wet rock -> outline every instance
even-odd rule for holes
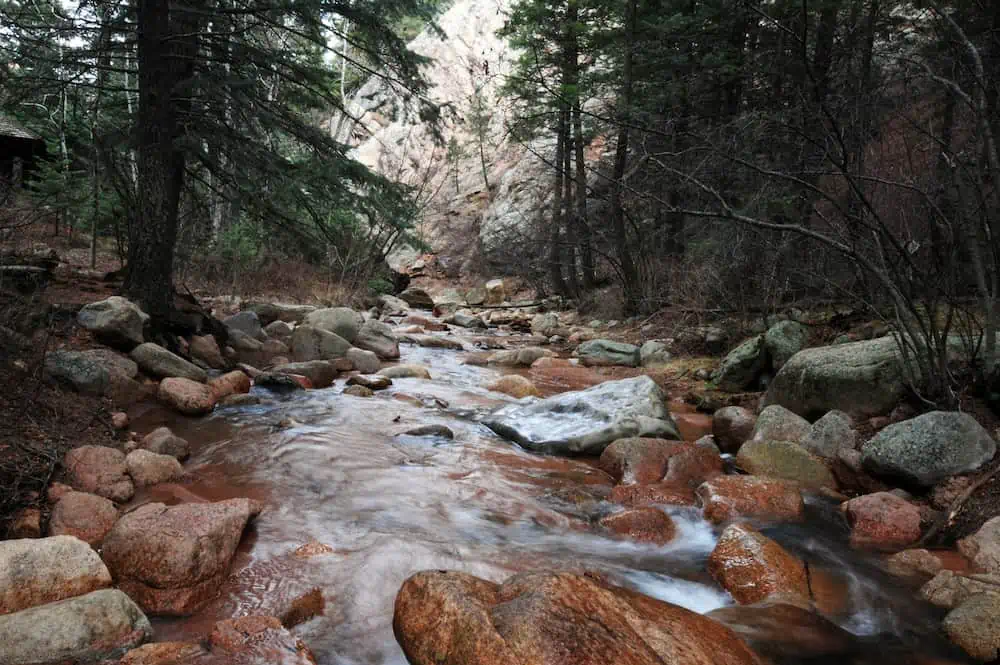
[[[564,393],[528,404],[514,404],[500,409],[482,421],[498,434],[534,451],[564,454],[599,454],[614,440],[638,436],[666,437],[677,440],[680,436],[666,406],[664,393],[648,375],[635,378],[606,382],[585,390]]]
[[[312,387],[311,381],[304,375],[273,371],[259,374],[254,380],[254,384],[273,392],[280,393],[290,393],[308,389]]]
[[[614,487],[609,496],[610,501],[629,507],[644,507],[664,505],[685,506],[694,506],[696,502],[694,495],[688,487],[679,487],[662,483],[652,484],[621,484]]]
[[[103,395],[108,388],[111,380],[108,370],[100,363],[83,352],[71,351],[54,351],[46,354],[44,362],[44,372],[47,379],[70,387],[80,393],[94,395]]]
[[[152,637],[152,628],[143,613],[127,595],[116,589],[104,589],[0,617],[0,661],[7,665],[53,665],[65,663],[89,663],[116,658]]]
[[[599,463],[601,469],[623,484],[652,484],[665,479],[677,488],[688,487],[692,490],[708,478],[722,472],[722,462],[717,455],[688,443],[646,438],[628,438],[615,441],[602,452]]]
[[[260,324],[266,326],[276,321],[288,323],[300,323],[310,312],[315,311],[316,307],[308,305],[303,305],[284,303],[264,303],[251,306],[250,310],[257,315]]]
[[[752,438],[757,418],[753,412],[742,407],[730,406],[717,410],[713,416],[713,434],[721,452],[735,454],[743,443]]]
[[[218,404],[219,407],[233,407],[254,405],[261,404],[261,399],[258,395],[242,394],[238,394],[236,395],[231,395],[224,398]]]
[[[419,437],[438,437],[451,440],[455,438],[452,430],[446,426],[433,424],[429,424],[407,430],[403,435]]]
[[[975,565],[978,570],[989,573],[1000,574],[1000,517],[994,517],[988,521],[974,534],[963,539],[958,542],[958,550]]]
[[[430,310],[434,308],[434,301],[425,289],[415,287],[410,287],[403,291],[398,297],[405,302],[411,307]]]
[[[394,360],[400,357],[399,345],[391,327],[380,321],[370,320],[365,322],[354,342],[355,347],[374,352],[382,360]]]
[[[796,662],[803,660],[841,658],[832,662],[849,663],[856,646],[856,639],[848,632],[814,611],[794,604],[775,602],[763,602],[758,604],[723,607],[708,613],[708,617],[722,623],[732,629],[751,645],[758,654],[784,662],[786,658]]]
[[[444,323],[464,328],[475,329],[484,329],[488,326],[482,319],[467,312],[459,311],[444,319]]]
[[[464,350],[463,344],[457,339],[431,335],[421,335],[407,335],[403,341],[409,341],[425,348],[431,348],[457,350]]]
[[[374,396],[374,392],[372,389],[359,385],[348,385],[342,392],[342,394],[358,397],[368,398]]]
[[[156,429],[145,436],[141,441],[139,447],[145,450],[160,454],[170,455],[180,460],[186,459],[190,454],[190,447],[188,442],[184,439],[175,435],[169,428],[164,426]]]
[[[807,437],[812,429],[810,423],[801,417],[779,405],[772,405],[763,409],[757,418],[751,439],[761,441],[786,441],[799,443]]]
[[[266,339],[266,335],[263,331],[261,320],[255,311],[242,311],[223,320],[223,324],[226,326],[230,333],[239,332],[249,337],[262,342]]]
[[[575,353],[585,366],[624,366],[635,367],[639,365],[640,359],[639,354],[640,348],[633,345],[605,339],[595,339],[580,344]]]
[[[229,565],[247,523],[263,509],[260,503],[247,499],[232,499],[213,503],[185,504],[169,507],[161,503],[146,504],[123,516],[104,540],[103,556],[119,587],[137,601],[146,612],[157,615],[187,615],[203,607],[217,592],[228,571]]]
[[[7,537],[13,539],[34,539],[41,538],[42,534],[41,521],[42,523],[42,514],[40,509],[33,507],[21,508],[16,512],[8,527]]]
[[[176,665],[180,663],[196,663],[207,659],[208,655],[199,644],[179,642],[158,642],[143,645],[131,650],[118,661],[117,665]]]
[[[251,388],[252,382],[249,376],[243,372],[238,370],[234,370],[209,381],[208,386],[211,390],[217,401],[230,395],[248,393]]]
[[[89,445],[73,449],[67,452],[64,458],[64,467],[68,484],[76,490],[95,494],[119,503],[127,501],[134,495],[134,485],[127,473],[124,452],[107,447]]]
[[[321,360],[331,360],[345,356],[351,345],[347,340],[334,333],[305,325],[295,327],[291,340],[291,346],[294,359],[299,362]]]
[[[286,321],[276,320],[265,326],[264,331],[268,337],[277,339],[286,340],[292,336],[293,328]]]
[[[140,449],[130,452],[126,457],[126,465],[136,487],[140,488],[177,479],[183,475],[183,470],[177,459],[173,456],[154,453],[147,450]]]
[[[639,350],[639,363],[643,368],[659,367],[667,364],[672,360],[672,355],[665,344],[661,342],[651,340],[644,343]]]
[[[953,609],[975,594],[990,593],[1000,594],[1000,575],[981,574],[967,575],[961,575],[949,570],[941,570],[920,589],[920,596],[925,600],[936,606],[948,609]]]
[[[728,392],[741,392],[752,386],[757,380],[764,367],[763,353],[764,339],[761,334],[744,342],[730,352],[723,360],[720,366],[712,375],[712,379],[720,390]]]
[[[417,378],[431,380],[431,375],[427,368],[421,365],[408,364],[404,365],[398,365],[382,368],[378,373],[379,375],[393,379],[402,378]]]
[[[885,561],[886,569],[892,574],[905,579],[923,584],[929,581],[942,570],[942,563],[939,557],[925,549],[909,549],[894,554]]]
[[[488,390],[503,393],[519,399],[531,396],[540,396],[540,392],[537,388],[531,381],[524,377],[519,375],[508,375],[502,377],[488,386]]]
[[[88,304],[81,308],[77,315],[79,325],[90,332],[100,342],[109,346],[119,347],[127,350],[144,342],[144,328],[150,317],[136,305],[127,299],[119,296],[112,296],[104,300]]]
[[[752,475],[783,479],[797,482],[807,489],[818,490],[824,488],[837,489],[836,479],[822,459],[809,452],[796,443],[785,441],[769,441],[753,440],[746,443],[740,448],[736,460],[738,465]]]
[[[224,655],[229,661],[237,663],[280,663],[284,665],[315,665],[315,658],[306,646],[283,626],[279,618],[268,616],[250,615],[218,622],[213,629],[209,641],[212,654]]]
[[[347,307],[335,307],[319,309],[309,313],[303,320],[303,324],[319,329],[334,333],[351,343],[355,340],[364,322],[362,315]]]
[[[236,351],[247,353],[256,353],[263,351],[263,342],[239,330],[230,330],[228,342]]]
[[[49,523],[49,536],[73,536],[82,540],[95,549],[99,548],[104,538],[118,519],[118,512],[111,500],[96,495],[82,492],[70,491],[60,498],[53,508]]]
[[[896,479],[921,487],[929,487],[951,476],[976,470],[994,457],[997,445],[987,431],[970,415],[965,413],[935,411],[887,427],[877,434],[862,447],[864,468],[871,473]]]
[[[1000,594],[990,593],[982,593],[971,596],[948,614],[943,621],[943,629],[950,639],[972,657],[982,662],[993,662],[1000,656]]]
[[[607,516],[600,520],[600,525],[611,532],[641,542],[645,542],[662,545],[672,540],[676,534],[676,527],[673,521],[667,514],[655,508],[648,507],[630,509]]]
[[[921,537],[920,513],[916,506],[892,493],[879,492],[858,497],[844,503],[841,508],[851,529],[850,541],[852,546],[884,550],[898,550],[914,543]]]
[[[827,459],[837,459],[841,450],[854,450],[856,441],[856,435],[851,417],[842,411],[830,411],[812,425],[808,433],[800,442],[803,447],[814,454]]]
[[[778,371],[786,364],[789,359],[805,347],[808,339],[808,332],[805,326],[795,321],[787,320],[777,323],[769,328],[764,337],[764,348],[773,370]]]
[[[185,415],[201,415],[209,413],[213,410],[217,399],[212,387],[186,378],[171,377],[161,380],[157,394],[158,400]]]
[[[806,570],[804,564],[774,541],[747,525],[733,524],[724,530],[708,560],[708,570],[712,577],[741,604],[751,604],[763,601],[772,596],[798,598],[808,602],[810,594]]]
[[[346,357],[351,363],[354,369],[364,374],[372,374],[377,372],[381,367],[381,363],[378,357],[374,352],[357,348],[353,348],[347,351]]]
[[[402,315],[408,313],[410,309],[409,304],[400,298],[390,295],[381,295],[377,300],[377,304],[383,316]]]
[[[804,503],[799,484],[790,481],[753,476],[732,475],[719,476],[707,481],[697,489],[697,494],[702,504],[705,518],[714,523],[726,522],[740,517],[778,521],[799,521],[804,519]]]
[[[392,385],[392,379],[383,375],[356,375],[350,377],[347,381],[347,386],[361,386],[373,391],[378,390],[384,390]]]
[[[266,357],[271,357],[276,361],[280,358],[282,362],[288,362],[287,357],[290,353],[290,349],[286,343],[280,340],[274,339],[267,339],[261,346],[260,352]]]
[[[189,342],[189,352],[192,358],[199,360],[214,369],[223,369],[227,367],[227,363],[224,358],[216,340],[212,335],[205,335],[203,336],[192,336]]]
[[[8,540],[0,541],[0,615],[5,615],[80,595],[110,586],[112,579],[108,570],[98,555],[86,542],[69,535],[61,535],[45,538]]]
[[[764,401],[766,405],[778,404],[806,418],[817,418],[832,410],[839,410],[863,418],[888,412],[905,396],[907,388],[896,343],[892,338],[886,337],[873,340],[806,349],[796,354],[783,366],[769,385]]]
[[[308,378],[313,387],[319,389],[328,387],[333,384],[338,374],[336,367],[330,361],[320,360],[289,363],[278,365],[272,368],[269,372],[273,373],[304,376]]]
[[[514,367],[519,366],[530,367],[541,358],[554,357],[555,354],[551,351],[537,347],[528,347],[521,349],[515,349],[499,351],[493,354],[489,358],[488,363],[503,366],[509,366]]]
[[[148,375],[157,378],[179,377],[202,383],[207,382],[207,375],[205,371],[182,358],[158,345],[146,342],[134,348],[130,354],[131,359]]]
[[[459,572],[419,572],[404,583],[395,601],[394,632],[409,662],[415,665],[493,665],[499,663],[535,663],[542,665],[605,665],[612,662],[633,665],[662,665],[669,662],[687,665],[759,665],[760,661],[736,635],[722,625],[680,607],[627,590],[613,587],[590,577],[569,574],[533,573],[517,575],[500,586]]]
[[[531,321],[530,327],[532,335],[540,335],[545,337],[549,337],[557,333],[561,328],[561,324],[558,316],[554,313],[541,313],[534,316]]]

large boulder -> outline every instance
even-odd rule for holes
[[[921,517],[919,509],[913,504],[894,494],[886,492],[879,492],[850,499],[841,506],[851,530],[850,541],[853,546],[873,549],[893,551],[903,549],[918,541],[921,535]]]
[[[763,335],[758,335],[744,342],[731,351],[726,356],[719,367],[712,375],[712,379],[719,389],[728,392],[740,392],[751,388],[757,380],[764,369],[765,359],[763,351],[764,345]]]
[[[718,623],[683,608],[631,591],[611,586],[592,577],[562,573],[527,573],[510,578],[501,586],[460,572],[426,571],[406,579],[396,598],[393,626],[395,635],[411,665],[522,665],[605,665],[610,662],[632,665],[759,665],[761,661],[732,631]]]
[[[975,471],[992,459],[996,452],[996,443],[987,431],[970,415],[965,413],[934,411],[884,428],[862,447],[862,459],[865,469],[874,474],[893,478],[919,487],[930,487],[953,475]]]
[[[665,395],[653,380],[646,375],[633,378],[602,383],[585,390],[564,393],[528,404],[511,405],[500,409],[482,421],[499,435],[514,441],[529,450],[554,454],[581,454],[598,455],[613,441],[621,438],[642,437],[681,438],[666,406]]]
[[[495,279],[488,281],[485,285],[485,290],[487,295],[486,302],[487,305],[501,305],[507,298],[506,290],[503,279]]]
[[[600,526],[615,534],[620,535],[639,542],[646,542],[661,545],[671,541],[676,536],[676,527],[670,516],[658,509],[650,507],[628,509],[606,516],[600,520]]]
[[[678,493],[689,492],[693,503],[695,489],[705,481],[720,474],[722,470],[722,461],[717,453],[686,442],[647,438],[627,438],[615,441],[602,452],[599,462],[600,467],[622,485],[663,483]]]
[[[58,383],[72,387],[76,391],[84,394],[103,395],[110,385],[111,377],[104,365],[84,352],[74,351],[54,351],[46,354],[44,361],[44,371],[47,378]]]
[[[789,359],[804,348],[808,339],[808,331],[803,325],[795,321],[787,320],[777,323],[767,330],[764,337],[764,347],[772,369],[777,372],[786,364]]]
[[[185,378],[172,377],[164,379],[160,382],[157,394],[158,400],[184,415],[203,415],[212,412],[218,399],[216,392],[209,385]]]
[[[265,341],[266,335],[263,331],[262,323],[255,311],[242,311],[223,320],[223,323],[230,332],[237,331],[259,341]]]
[[[277,320],[270,323],[263,328],[269,338],[283,340],[288,340],[292,336],[293,328],[288,322]]]
[[[375,320],[368,320],[362,327],[354,343],[355,347],[374,352],[380,359],[387,360],[399,359],[400,355],[399,345],[391,327],[383,322]]]
[[[295,328],[291,340],[291,348],[294,359],[299,362],[319,360],[331,360],[343,357],[351,347],[350,342],[335,333],[306,325],[300,325]]]
[[[712,478],[699,486],[696,493],[702,504],[705,518],[714,523],[723,523],[742,517],[757,520],[782,521],[801,521],[804,517],[805,506],[799,485],[791,481],[743,475],[726,475]]]
[[[808,421],[794,413],[778,405],[772,405],[763,409],[756,420],[751,439],[756,440],[778,440],[799,443],[810,433],[811,426]]]
[[[152,628],[148,620],[136,604],[124,593],[116,589],[103,589],[72,598],[6,615],[0,617],[0,661],[6,665],[54,665],[66,663],[90,663],[115,661],[127,651],[140,645],[152,637]]]
[[[207,375],[205,371],[179,356],[156,344],[147,342],[139,345],[129,355],[145,373],[156,378],[180,377],[203,383],[207,382]]]
[[[138,449],[129,453],[126,457],[126,465],[136,487],[141,488],[177,479],[183,475],[183,470],[177,459],[173,456],[154,453],[147,450]]]
[[[304,318],[303,323],[312,327],[334,333],[351,343],[355,340],[361,327],[364,323],[364,319],[361,314],[347,307],[335,307],[316,310],[310,313]]]
[[[561,325],[559,318],[555,313],[541,313],[533,316],[530,326],[532,334],[548,338],[555,334],[560,329]]]
[[[216,340],[214,336],[210,335],[192,336],[189,342],[189,350],[191,357],[202,362],[209,367],[216,369],[225,369],[228,364],[224,358]]]
[[[645,368],[649,368],[663,366],[668,364],[673,357],[665,344],[659,341],[649,340],[642,344],[639,350],[639,355],[640,365]]]
[[[435,304],[433,299],[424,289],[417,287],[410,287],[399,294],[399,298],[405,302],[411,307],[432,310]]]
[[[339,373],[337,369],[331,362],[324,360],[309,361],[288,363],[273,367],[270,371],[274,373],[303,376],[307,377],[314,388],[326,388],[333,384]],[[358,349],[349,349],[346,357],[351,358],[351,353]]]
[[[24,539],[0,541],[0,616],[83,594],[110,586],[112,581],[110,573],[98,554],[86,542],[70,535],[59,535],[51,537],[38,539]]]
[[[73,536],[84,541],[94,548],[99,548],[104,538],[118,519],[118,511],[112,501],[103,497],[83,492],[71,491],[61,497],[53,508],[49,523],[49,536]]]
[[[140,442],[139,447],[152,452],[160,454],[170,455],[180,460],[186,459],[190,454],[190,446],[187,440],[177,436],[167,427],[163,426],[156,429],[145,436]]]
[[[187,615],[203,607],[215,594],[228,572],[229,565],[248,522],[261,511],[262,505],[249,499],[231,499],[213,503],[185,504],[169,507],[161,503],[146,504],[123,516],[105,538],[102,554],[118,586],[136,600],[147,613],[158,615]]]
[[[959,541],[958,546],[961,553],[974,564],[977,569],[988,573],[1000,575],[1000,517],[994,517],[988,521],[974,534]]]
[[[276,321],[281,321],[287,323],[299,323],[310,313],[316,310],[315,306],[284,303],[261,303],[250,306],[250,310],[257,316],[259,323],[263,326],[267,326]]]
[[[804,563],[789,553],[779,544],[747,525],[733,524],[724,530],[708,560],[708,570],[712,577],[741,604],[753,604],[775,596],[806,601],[810,598],[808,575]]]
[[[738,465],[750,474],[799,482],[805,489],[819,490],[823,488],[836,489],[838,485],[833,474],[824,461],[796,443],[788,441],[752,440],[740,447],[736,460]]]
[[[66,453],[63,463],[66,475],[66,482],[76,490],[95,494],[119,503],[127,501],[134,495],[134,485],[127,473],[124,453],[110,447],[87,445],[70,450]]]
[[[764,405],[778,404],[810,420],[818,418],[832,410],[841,410],[855,417],[865,418],[888,412],[897,405],[907,392],[907,385],[902,368],[900,352],[893,338],[885,337],[872,340],[802,350],[794,355],[781,369],[770,383],[764,399]]]
[[[605,339],[595,339],[580,344],[575,353],[585,366],[625,366],[634,367],[638,366],[640,359],[639,348],[631,344],[623,343]]]
[[[764,601],[750,605],[729,605],[709,612],[706,616],[722,623],[736,632],[761,656],[775,663],[817,663],[856,664],[860,662],[870,665],[870,660],[857,661],[852,656],[858,652],[858,638],[823,616],[816,610],[785,602]],[[940,661],[907,661],[907,665],[956,665]]]
[[[752,438],[755,427],[757,417],[751,410],[738,406],[730,406],[718,410],[713,414],[712,433],[719,448],[724,453],[735,454],[744,443]]]
[[[827,459],[837,459],[841,450],[854,450],[857,436],[850,416],[844,412],[835,410],[828,413],[811,425],[808,433],[800,442],[802,446],[814,454]]]
[[[409,312],[410,308],[409,304],[400,298],[390,295],[381,295],[377,300],[377,304],[383,316],[403,315]]]
[[[81,308],[76,318],[79,325],[89,331],[101,342],[110,346],[121,347],[127,350],[144,342],[144,327],[151,318],[136,305],[124,297],[112,296],[104,300],[88,304]]]
[[[1000,656],[1000,594],[990,593],[981,593],[972,596],[949,613],[945,618],[942,625],[945,632],[951,640],[979,662],[995,662]]]

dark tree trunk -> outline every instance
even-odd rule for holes
[[[557,141],[555,163],[554,191],[551,222],[548,267],[550,281],[555,292],[559,295],[568,296],[568,289],[562,273],[561,257],[562,253],[562,241],[561,236],[563,196],[563,157],[566,147],[565,135],[566,129],[565,114],[560,112],[559,125],[557,131]]]
[[[637,270],[630,249],[622,199],[623,184],[629,145],[629,125],[631,121],[633,50],[635,46],[636,20],[636,0],[629,0],[626,5],[627,9],[625,22],[626,34],[622,85],[618,103],[618,129],[616,151],[610,200],[612,229],[625,298],[625,306],[626,314],[630,315],[638,312],[640,299]]]
[[[587,193],[585,158],[585,148],[582,125],[582,103],[580,89],[579,41],[576,32],[579,15],[576,0],[570,0],[567,19],[567,45],[566,62],[569,88],[572,92],[572,117],[575,167],[575,204],[574,229],[579,245],[582,273],[583,289],[592,290],[596,285],[591,235],[587,213]]]

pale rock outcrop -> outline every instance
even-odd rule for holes
[[[104,300],[88,304],[81,308],[77,316],[77,323],[90,332],[101,342],[110,346],[121,347],[127,350],[144,342],[144,327],[150,317],[135,304],[122,296],[112,296]]]
[[[112,581],[110,573],[98,554],[84,541],[71,535],[58,535],[40,539],[23,539],[0,541],[0,615],[7,615],[109,587]]]

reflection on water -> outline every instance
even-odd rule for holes
[[[222,409],[206,419],[168,423],[194,445],[195,453],[188,465],[192,483],[157,487],[136,500],[191,501],[245,495],[261,498],[268,505],[240,549],[224,593],[195,618],[154,621],[158,640],[194,640],[208,634],[214,621],[246,613],[282,614],[294,599],[318,587],[325,598],[326,614],[295,629],[324,665],[406,662],[390,631],[394,594],[407,576],[424,569],[453,569],[499,581],[518,571],[534,569],[599,570],[615,581],[698,612],[707,612],[733,602],[705,573],[705,562],[719,534],[692,509],[670,508],[679,535],[665,547],[633,543],[603,534],[592,525],[615,507],[604,501],[613,481],[590,461],[537,457],[504,442],[474,420],[476,414],[512,400],[483,388],[499,376],[498,369],[462,365],[460,353],[404,346],[404,362],[427,364],[435,380],[400,379],[388,390],[367,399],[341,395],[343,381],[328,389],[267,398],[262,405]],[[845,550],[842,539],[821,514],[817,526],[773,529],[768,533],[809,560],[812,568],[832,570],[847,593],[835,621],[857,635],[882,635],[923,648],[936,648],[932,618],[912,601],[912,590],[898,588],[872,564]],[[454,431],[455,438],[397,436],[413,426],[442,424]],[[159,410],[138,414],[139,427],[148,429],[167,420]],[[293,553],[301,545],[319,542],[333,550],[306,558]]]

